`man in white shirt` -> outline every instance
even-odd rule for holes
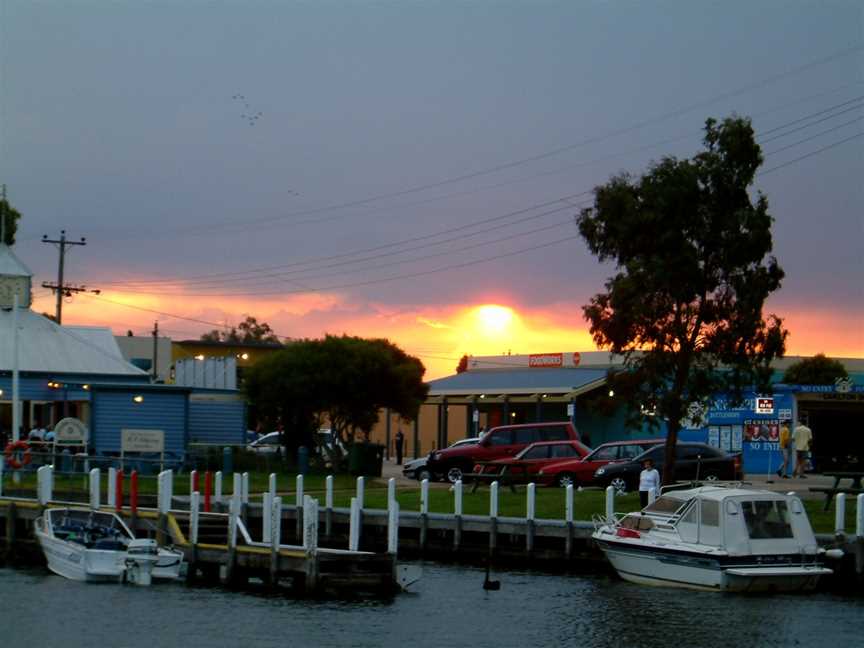
[[[804,469],[810,447],[812,443],[812,430],[799,419],[792,436],[792,440],[796,454],[796,463],[794,475],[801,478],[807,478],[804,474]]]

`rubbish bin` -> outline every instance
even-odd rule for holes
[[[306,475],[309,469],[309,449],[305,446],[299,446],[297,453],[297,466],[299,474]]]
[[[349,472],[353,475],[360,475],[378,477],[382,477],[383,458],[385,449],[383,445],[367,443],[355,443],[349,448],[348,459]]]
[[[233,473],[233,451],[231,447],[223,447],[222,470],[223,474],[227,475]]]

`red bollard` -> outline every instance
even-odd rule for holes
[[[123,490],[124,474],[123,470],[119,470],[116,474],[116,511],[119,512],[122,510],[123,498]]]
[[[192,474],[192,487],[190,493],[192,492],[199,491],[200,493],[199,486],[199,473],[196,469]]]
[[[138,501],[138,475],[136,470],[133,470],[130,476],[130,507],[131,515],[137,515]]]
[[[206,471],[205,476],[204,503],[204,512],[211,512],[211,501],[212,479],[212,475],[210,471]]]

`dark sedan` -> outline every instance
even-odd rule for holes
[[[676,446],[675,481],[688,480],[716,481],[721,480],[733,481],[741,478],[741,454],[730,454],[706,444],[696,443],[680,443]],[[651,459],[658,471],[662,473],[665,461],[665,446],[659,445],[626,462],[611,463],[596,470],[594,484],[605,488],[610,485],[620,492],[637,490],[643,461]]]

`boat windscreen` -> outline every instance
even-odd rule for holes
[[[683,500],[669,496],[661,496],[643,510],[648,513],[656,513],[668,515],[676,513],[685,503]]]

